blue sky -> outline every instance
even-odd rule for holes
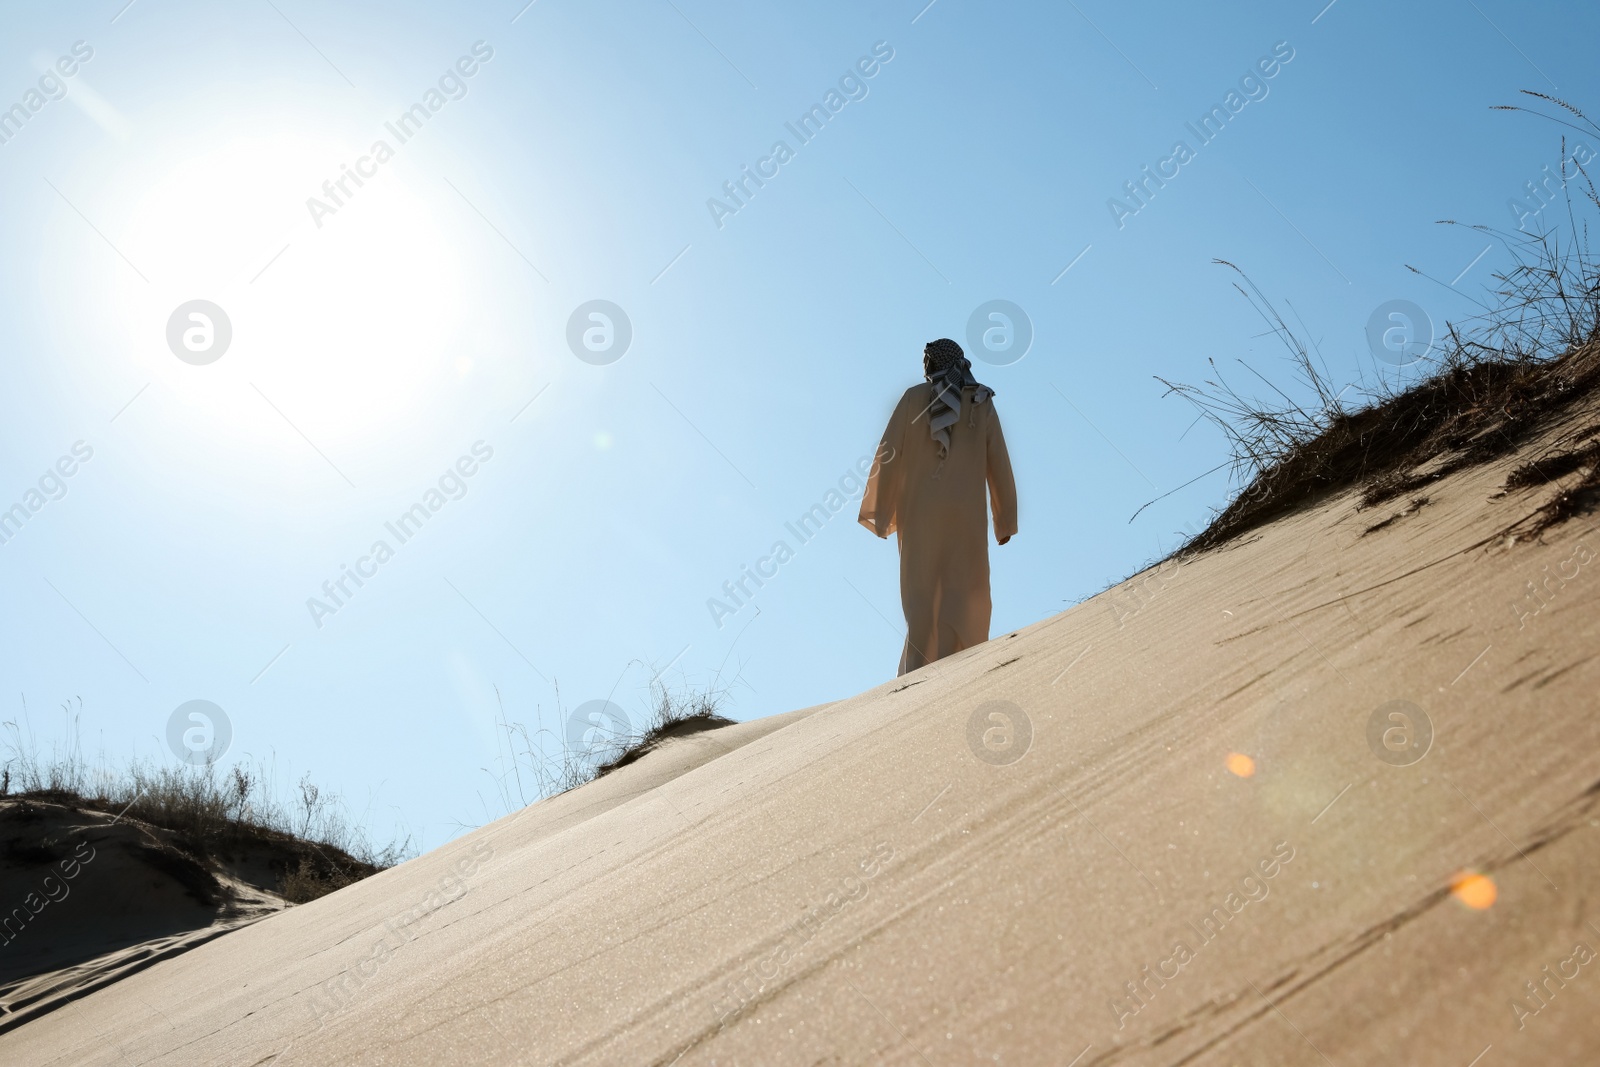
[[[1280,354],[1216,257],[1234,262],[1301,319],[1340,382],[1416,373],[1373,360],[1365,326],[1385,301],[1414,301],[1437,326],[1467,316],[1508,254],[1481,234],[1437,219],[1515,227],[1508,201],[1562,163],[1558,126],[1490,109],[1531,88],[1600,107],[1590,55],[1600,13],[1577,3],[1319,1],[1135,8],[1110,3],[717,5],[703,0],[463,4],[114,1],[13,11],[0,50],[0,162],[0,508],[23,507],[0,550],[6,716],[56,737],[52,708],[79,697],[90,752],[173,760],[164,739],[175,707],[202,698],[228,715],[232,759],[264,759],[342,792],[379,838],[406,832],[423,848],[502,812],[491,773],[499,695],[509,719],[558,728],[562,712],[607,697],[637,718],[657,670],[676,686],[725,685],[731,714],[746,719],[850,695],[892,676],[900,646],[896,551],[855,524],[853,501],[803,545],[785,529],[867,457],[929,338],[967,339],[973,311],[1003,299],[1026,314],[1032,347],[974,365],[996,392],[1020,486],[1021,533],[992,555],[996,634],[1051,616],[1155,558],[1228,497],[1225,472],[1134,510],[1224,461],[1225,443],[1153,377],[1199,382],[1211,358],[1287,381]],[[628,345],[578,358],[568,323],[591,300],[622,309]],[[794,555],[729,619],[706,605],[782,539]],[[180,359],[190,301],[222,309],[232,337]],[[609,322],[579,316],[577,336],[603,345]],[[427,520],[392,534],[388,525],[420,503]],[[791,129],[818,104],[820,132]]]

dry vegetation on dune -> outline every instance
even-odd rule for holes
[[[0,766],[0,795],[7,821],[25,822],[43,806],[109,814],[159,831],[186,860],[206,871],[224,871],[245,854],[265,864],[269,875],[263,888],[291,903],[303,903],[371,875],[408,857],[409,841],[374,847],[345,811],[339,799],[324,793],[305,776],[295,784],[290,802],[278,800],[269,785],[272,776],[259,767],[234,766],[224,773],[214,766],[164,766],[141,760],[117,768],[85,758],[77,734],[79,709],[63,704],[66,740],[42,753],[32,734],[13,722],[5,723],[5,760]]]
[[[1581,166],[1566,188],[1564,225],[1534,234],[1474,226],[1509,250],[1513,265],[1494,275],[1497,286],[1480,314],[1448,328],[1421,379],[1400,390],[1386,382],[1366,391],[1364,406],[1347,407],[1326,366],[1254,284],[1232,263],[1216,261],[1240,273],[1238,288],[1286,348],[1299,393],[1310,398],[1299,402],[1268,381],[1269,399],[1240,393],[1212,363],[1215,377],[1198,386],[1161,381],[1222,430],[1229,444],[1234,475],[1244,487],[1181,552],[1212,549],[1275,519],[1345,490],[1359,490],[1363,509],[1411,495],[1410,511],[1428,503],[1419,490],[1456,471],[1516,453],[1600,386],[1600,263],[1588,243],[1588,222],[1600,205],[1594,182]],[[1506,484],[1506,490],[1549,489],[1549,498],[1504,532],[1525,539],[1600,505],[1600,423],[1573,430],[1557,447],[1516,467]],[[1530,92],[1562,113],[1529,112],[1591,135],[1600,135],[1600,126],[1565,101]]]
[[[78,739],[79,708],[63,704],[64,739],[43,751],[31,733],[14,722],[3,723],[0,763],[0,858],[26,859],[28,829],[43,816],[87,811],[112,816],[119,822],[149,828],[201,903],[214,903],[217,875],[239,877],[241,865],[252,870],[246,880],[294,905],[312,900],[391,867],[414,854],[409,839],[375,847],[338,797],[325,793],[305,775],[291,786],[287,802],[271,787],[272,774],[261,766],[167,765],[137,760],[117,768],[85,757]],[[631,763],[670,738],[733,723],[718,712],[727,694],[719,688],[677,692],[653,680],[649,718],[642,729],[605,737],[590,747],[575,747],[556,737],[553,757],[545,750],[554,733],[541,724],[533,730],[502,715],[498,725],[505,746],[496,782],[507,812],[576,787]]]
[[[655,676],[649,683],[650,717],[643,730],[627,730],[600,738],[595,746],[574,748],[537,718],[533,730],[523,723],[509,721],[502,706],[497,728],[505,749],[497,755],[497,771],[484,770],[493,778],[503,808],[508,812],[547,797],[566,792],[633,762],[670,737],[731,724],[735,721],[719,714],[728,692],[714,682],[707,688],[682,692],[672,691]]]
[[[660,688],[657,692],[654,716],[649,726],[640,733],[621,739],[612,754],[596,766],[595,777],[600,777],[633,762],[669,738],[733,724],[733,720],[719,714],[720,694],[702,692],[679,696]]]
[[[0,895],[7,909],[0,916],[0,1032],[18,1026],[127,973],[188,950],[291,905],[313,901],[409,858],[409,841],[375,849],[340,801],[303,776],[281,801],[270,771],[244,762],[225,767],[135,760],[123,766],[85,757],[79,739],[80,707],[64,704],[58,739],[41,747],[23,704],[23,714],[0,730]],[[525,746],[500,785],[540,789],[512,809],[583,783],[637,760],[670,739],[731,722],[718,714],[721,690],[675,693],[653,679],[644,729],[634,732],[621,715],[617,733],[575,745],[559,739],[559,755],[547,760],[537,744],[547,732],[502,722],[508,747],[520,737]]]

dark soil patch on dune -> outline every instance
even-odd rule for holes
[[[1285,515],[1344,491],[1360,490],[1359,506],[1366,509],[1411,494],[1459,471],[1513,455],[1535,435],[1573,413],[1576,402],[1594,396],[1600,384],[1600,344],[1593,342],[1554,359],[1485,360],[1451,367],[1409,389],[1362,410],[1333,416],[1321,434],[1301,444],[1263,471],[1187,547],[1188,551],[1212,548]],[[1590,472],[1584,481],[1541,507],[1533,532],[1539,532],[1595,506],[1595,465],[1600,449],[1590,448],[1529,463],[1512,472],[1508,487],[1540,485],[1586,466]],[[1398,516],[1367,529],[1370,533],[1396,520]]]
[[[638,737],[630,739],[616,756],[598,765],[595,772],[597,778],[634,762],[669,739],[682,737],[734,724],[734,721],[709,710],[705,710],[663,723],[659,723]]]
[[[1355,492],[1361,510],[1413,495],[1460,471],[1505,459],[1563,422],[1589,421],[1600,382],[1600,257],[1589,246],[1589,224],[1600,210],[1600,192],[1586,172],[1564,186],[1565,212],[1557,230],[1507,233],[1484,226],[1471,227],[1497,241],[1511,256],[1511,265],[1494,273],[1494,285],[1466,325],[1449,323],[1436,341],[1431,328],[1421,357],[1432,371],[1401,389],[1383,372],[1363,407],[1347,408],[1316,343],[1291,326],[1275,305],[1232,263],[1216,261],[1238,273],[1237,287],[1286,349],[1297,384],[1280,387],[1242,360],[1239,364],[1271,392],[1262,396],[1241,392],[1211,360],[1214,377],[1199,385],[1164,383],[1222,431],[1230,446],[1232,468],[1245,488],[1177,553],[1207,550],[1340,493]],[[1600,507],[1600,440],[1593,425],[1564,437],[1564,444],[1511,470],[1507,491],[1549,486],[1555,494],[1504,530],[1520,540]],[[1525,111],[1587,134],[1600,135],[1600,126],[1572,104],[1535,91],[1524,92],[1539,105],[1499,109]],[[1421,506],[1415,500],[1407,511],[1366,529],[1374,533]],[[1374,354],[1388,342],[1369,333]],[[1560,480],[1582,473],[1573,485]]]

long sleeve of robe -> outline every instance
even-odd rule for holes
[[[928,425],[928,408],[933,398],[932,386],[925,383],[907,389],[891,417],[870,472],[858,520],[880,538],[898,533],[902,605],[908,630],[898,673],[903,674],[988,639],[992,609],[986,536],[990,509],[996,541],[1002,544],[1017,532],[1017,495],[1006,445],[993,401],[975,405],[972,386],[963,391],[960,420],[949,428],[950,446],[942,465]]]

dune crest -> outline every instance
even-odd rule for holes
[[[1521,452],[1428,478],[1427,504],[1364,508],[1354,488],[1280,516],[1221,548],[1186,556],[1138,613],[1119,609],[1118,589],[832,706],[682,737],[592,783],[498,821],[427,855],[149,968],[0,1037],[6,1062],[240,1064],[1009,1062],[1077,1064],[1469,1064],[1492,1048],[1493,1062],[1588,1063],[1600,1052],[1592,958],[1600,944],[1595,827],[1600,824],[1600,577],[1566,562],[1600,548],[1591,517],[1580,516],[1529,538],[1527,521],[1567,474],[1529,489],[1505,488]],[[1596,421],[1588,402],[1532,442],[1533,455]]]

